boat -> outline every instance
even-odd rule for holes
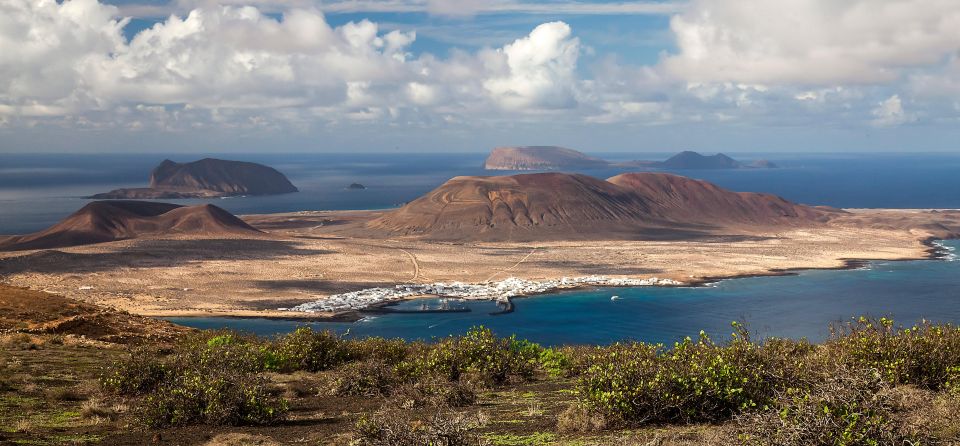
[[[611,297],[611,301],[614,301],[619,299],[620,297],[618,295],[614,295]]]

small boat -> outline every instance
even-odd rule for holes
[[[618,295],[614,295],[611,297],[611,301],[614,301],[619,299],[620,297]]]

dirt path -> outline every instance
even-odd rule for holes
[[[485,282],[491,281],[494,277],[512,270],[516,268],[523,263],[537,251],[538,247],[534,247],[534,248],[515,264],[507,268],[500,271],[496,272],[485,280]]]
[[[414,267],[414,271],[412,277],[408,281],[413,282],[419,278],[420,274],[420,266],[418,260],[415,255],[408,251],[401,248],[397,248],[401,251],[405,253],[409,257],[412,262]]]

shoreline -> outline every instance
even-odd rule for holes
[[[547,291],[513,296],[501,300],[507,303],[507,309],[489,313],[489,317],[509,314],[515,311],[516,306],[513,300],[583,290],[611,288],[611,289],[645,287],[682,288],[696,288],[705,287],[724,281],[760,277],[795,276],[804,271],[839,271],[860,269],[874,262],[939,261],[946,261],[953,253],[937,242],[945,240],[958,240],[929,237],[920,241],[926,248],[923,257],[890,259],[838,259],[844,264],[836,267],[803,267],[783,269],[774,269],[767,273],[704,277],[699,280],[673,285],[601,285],[589,284],[555,288]],[[207,318],[250,319],[315,322],[356,322],[364,318],[363,312],[372,312],[365,309],[360,309],[329,315],[314,313],[289,311],[289,315],[266,315],[248,314],[240,315],[223,312],[213,312],[204,314],[152,315],[146,316],[158,318]],[[440,298],[440,296],[419,295],[378,303],[371,306],[395,305],[400,302],[423,299]],[[381,312],[371,311],[380,314],[406,314],[429,313],[432,311],[387,311]],[[481,301],[496,301],[501,299],[467,299]],[[271,313],[279,313],[288,311],[271,311]]]

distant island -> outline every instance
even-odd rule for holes
[[[366,188],[367,187],[359,183],[352,183],[346,188],[349,190],[365,190]]]
[[[487,170],[552,170],[568,168],[580,168],[605,167],[611,163],[601,159],[592,157],[578,151],[566,148],[553,146],[526,146],[522,147],[498,147],[492,150],[483,167]]]
[[[766,160],[757,160],[750,163],[743,163],[721,153],[709,156],[691,151],[683,151],[664,161],[642,161],[613,162],[589,156],[573,149],[553,146],[525,146],[523,147],[498,147],[493,149],[483,165],[486,170],[509,170],[513,171],[542,170],[581,169],[613,167],[640,167],[677,170],[696,169],[777,168],[775,164]]]
[[[255,163],[208,158],[188,163],[177,163],[166,159],[151,171],[149,187],[119,189],[89,197],[95,199],[163,199],[210,198],[249,195],[270,195],[297,192],[298,190],[282,173],[270,167]]]

